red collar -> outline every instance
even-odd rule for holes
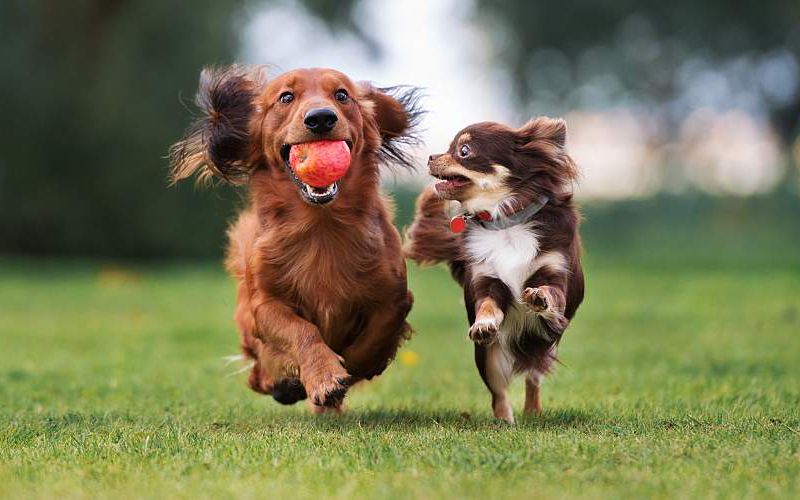
[[[468,222],[472,222],[484,228],[496,230],[505,229],[515,225],[527,222],[547,204],[550,199],[546,196],[542,195],[535,201],[523,207],[515,209],[515,203],[504,204],[496,217],[493,217],[491,213],[487,211],[480,211],[473,213],[463,213],[455,216],[450,219],[450,228],[453,233],[460,233],[466,230]]]

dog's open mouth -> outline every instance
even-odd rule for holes
[[[307,202],[318,205],[324,205],[334,200],[339,192],[339,185],[338,181],[333,182],[325,186],[313,186],[301,180],[295,173],[290,162],[291,144],[283,144],[280,151],[286,170],[293,181],[298,187],[301,195]],[[352,141],[344,141],[349,149],[352,150]]]
[[[470,179],[464,176],[460,175],[445,174],[439,175],[433,174],[440,181],[435,184],[435,189],[439,194],[444,195],[455,192],[468,186],[473,182]]]

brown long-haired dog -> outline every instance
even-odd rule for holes
[[[482,379],[491,393],[494,415],[510,423],[515,419],[506,392],[511,376],[522,373],[526,376],[525,413],[541,412],[539,389],[541,378],[550,370],[555,359],[557,345],[583,298],[584,282],[580,261],[579,215],[572,201],[571,185],[577,174],[575,165],[565,150],[566,127],[563,119],[537,118],[518,129],[488,122],[471,125],[458,133],[445,154],[430,156],[429,163],[430,174],[441,180],[420,195],[416,218],[408,233],[407,256],[420,263],[447,262],[454,277],[463,286],[469,324],[469,337],[475,342],[475,360]],[[461,213],[450,219],[446,212],[448,199],[460,202]]]
[[[239,281],[235,319],[240,331],[243,353],[254,362],[248,383],[253,390],[269,395],[282,404],[292,404],[308,396],[313,410],[339,409],[349,386],[382,373],[411,329],[405,319],[412,305],[398,231],[392,226],[392,210],[379,191],[379,163],[391,162],[410,167],[412,163],[404,146],[415,143],[414,128],[420,117],[417,89],[402,86],[384,90],[350,80],[345,74],[329,69],[297,69],[267,80],[261,68],[232,67],[202,72],[197,100],[204,116],[170,152],[174,182],[197,173],[201,179],[219,178],[249,186],[250,203],[229,230],[228,271]],[[344,177],[324,189],[303,184],[292,172],[288,159],[291,145],[323,140],[345,141],[351,153],[351,165]]]

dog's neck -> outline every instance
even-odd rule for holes
[[[481,210],[473,212],[462,211],[451,218],[450,225],[452,231],[457,233],[465,230],[468,224],[473,224],[484,228],[497,230],[504,229],[528,222],[549,202],[550,198],[544,195],[538,195],[524,203],[520,198],[510,198],[499,203],[490,210]]]

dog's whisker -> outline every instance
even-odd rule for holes
[[[256,362],[255,361],[251,361],[238,370],[235,371],[227,374],[226,376],[229,377],[237,375],[247,371],[251,369],[255,366]]]
[[[224,365],[227,366],[233,363],[246,361],[246,357],[242,354],[237,354],[235,355],[230,355],[222,357],[223,362],[224,360]]]

